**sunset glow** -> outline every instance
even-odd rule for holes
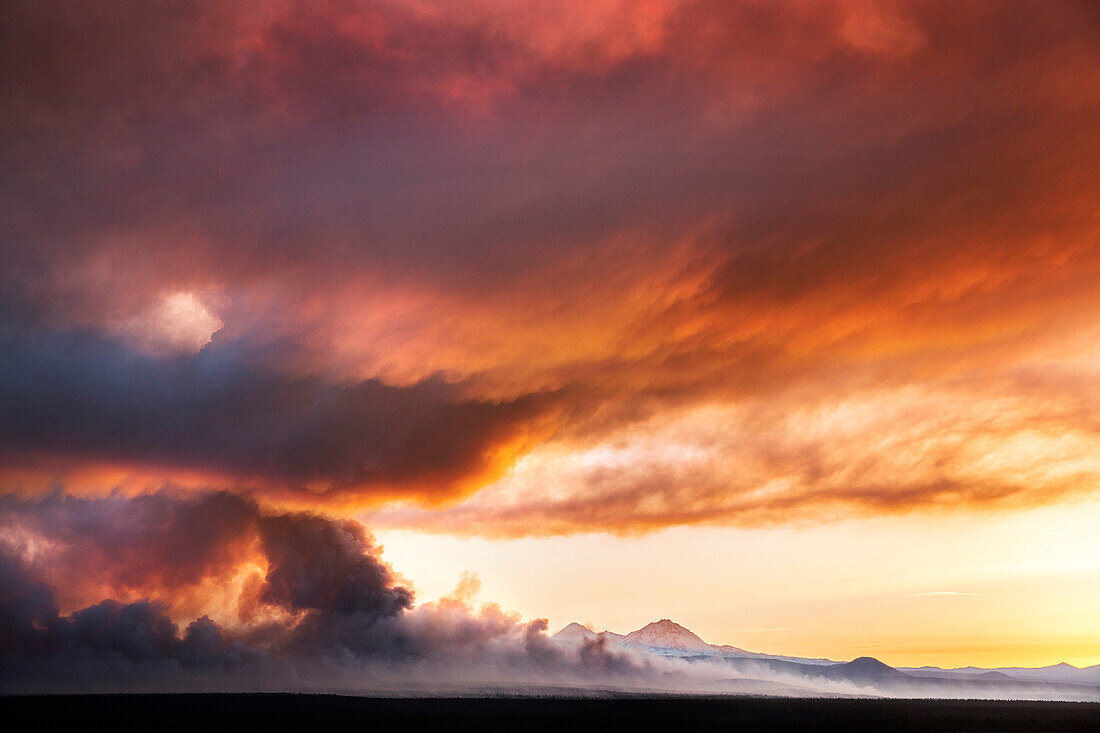
[[[13,654],[61,654],[36,635],[103,614],[146,613],[184,645],[206,633],[248,655],[349,657],[477,660],[505,642],[541,650],[545,635],[574,621],[624,634],[657,619],[675,619],[711,643],[777,655],[844,660],[869,655],[896,667],[1100,665],[1100,86],[1100,6],[1088,0],[690,0],[201,2],[11,3],[2,11],[0,336],[0,591],[48,601],[7,633]]]

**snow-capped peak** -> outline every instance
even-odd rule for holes
[[[626,635],[623,641],[624,645],[643,647],[658,647],[689,650],[710,650],[712,647],[695,634],[686,628],[668,619],[661,619]]]

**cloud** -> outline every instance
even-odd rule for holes
[[[194,353],[210,342],[213,335],[224,325],[194,293],[178,292],[165,295],[157,305],[138,317],[118,326],[119,330],[132,337],[148,350],[155,352],[173,352]]]
[[[0,421],[3,451],[10,469],[24,461],[53,463],[61,477],[67,464],[85,462],[158,467],[170,475],[174,469],[222,477],[222,481],[268,485],[316,501],[338,500],[346,494],[397,493],[429,499],[460,492],[464,479],[497,471],[497,464],[552,405],[552,395],[532,395],[504,403],[464,398],[457,388],[438,378],[403,387],[388,386],[375,379],[341,384],[313,376],[294,376],[234,358],[231,351],[205,351],[193,357],[158,358],[131,351],[111,340],[79,334],[33,332],[7,336],[0,359],[0,391],[8,407]]]
[[[825,520],[840,515],[956,511],[1031,506],[1088,495],[1100,474],[1100,433],[1080,416],[1087,411],[1075,390],[1019,394],[1013,384],[993,385],[962,380],[951,385],[864,388],[838,395],[791,393],[683,409],[664,409],[594,436],[544,442],[519,460],[505,476],[459,504],[427,511],[402,505],[381,507],[364,514],[372,524],[454,533],[511,537],[599,531],[633,535],[675,525],[724,524],[759,526],[795,520]]]
[[[150,490],[166,485],[234,488],[275,504],[361,510],[391,500],[453,505],[488,485],[488,496],[424,523],[490,533],[621,529],[624,516],[638,516],[631,532],[696,521],[753,522],[844,512],[1031,504],[1079,494],[1095,474],[1095,324],[1100,233],[1096,221],[1098,17],[1092,2],[651,2],[503,3],[320,2],[314,5],[176,1],[156,4],[7,3],[0,46],[1,213],[7,226],[0,269],[0,390],[9,409],[0,420],[3,492]],[[639,470],[598,456],[636,454],[651,432],[677,433],[681,415],[729,411]],[[900,422],[807,437],[807,422],[838,424],[854,405],[878,405]],[[961,418],[965,432],[941,423],[945,411]],[[519,485],[536,472],[552,486]]]

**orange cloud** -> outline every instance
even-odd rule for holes
[[[590,530],[633,531],[680,523],[769,521],[839,512],[1056,501],[1095,487],[1097,357],[1091,350],[1100,266],[1097,13],[1089,3],[627,2],[521,4],[485,3],[296,3],[127,4],[58,15],[29,2],[11,7],[2,81],[5,179],[0,396],[12,409],[0,421],[1,491],[29,495],[58,485],[80,493],[225,486],[282,506],[324,505],[350,513],[410,501],[431,511],[382,510],[378,517],[453,531],[513,534]]]

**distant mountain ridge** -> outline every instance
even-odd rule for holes
[[[748,651],[734,646],[709,644],[689,629],[667,618],[655,621],[624,635],[608,631],[598,632],[576,622],[569,624],[550,637],[557,643],[575,645],[602,637],[610,645],[631,652],[683,660],[726,663],[740,674],[782,674],[864,685],[931,690],[943,685],[1002,689],[1050,684],[1100,691],[1100,665],[1080,668],[1064,663],[1038,668],[1005,667],[992,669],[973,667],[946,669],[935,667],[895,668],[871,657],[860,657],[849,662],[793,657]]]
[[[971,666],[956,668],[942,668],[931,666],[915,668],[898,668],[913,676],[922,677],[933,675],[947,675],[960,678],[976,678],[993,679],[992,675],[1000,675],[1007,678],[1020,681],[1089,684],[1095,685],[1100,684],[1100,664],[1081,668],[1063,662],[1043,667],[1011,667],[983,668]]]

